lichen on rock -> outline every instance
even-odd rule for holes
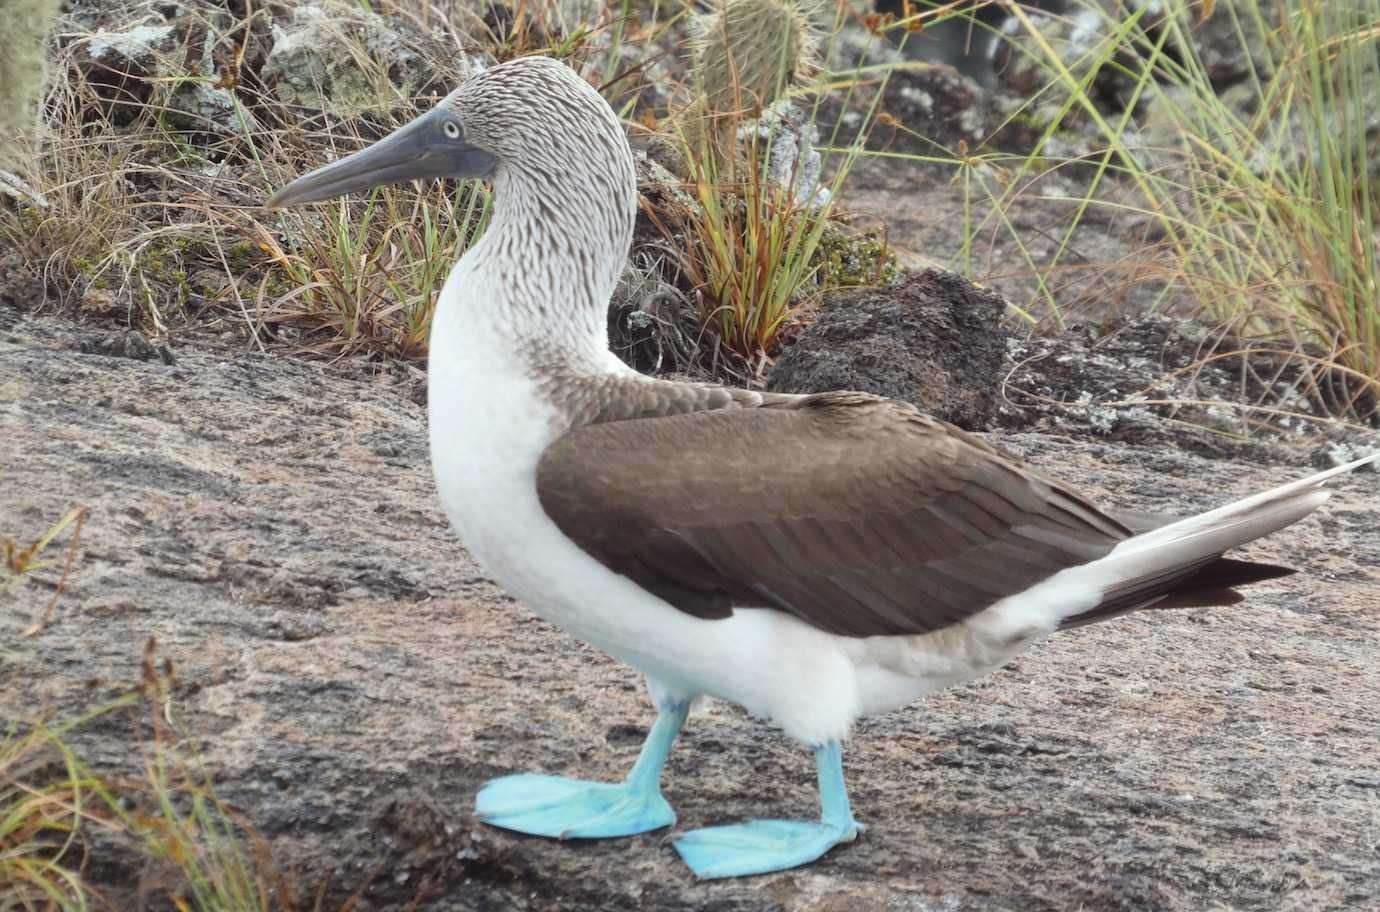
[[[275,23],[273,30],[274,42],[265,62],[262,73],[267,88],[279,102],[296,107],[331,110],[335,115],[346,116],[392,107],[419,83],[421,61],[400,35],[377,14],[339,0],[328,0],[295,7],[286,23]]]
[[[106,114],[117,124],[129,123],[152,108],[161,111],[168,125],[179,130],[231,133],[257,129],[256,120],[235,99],[230,90],[218,84],[217,65],[212,53],[234,26],[227,14],[205,17],[179,16],[162,23],[143,23],[120,29],[100,28],[84,36],[78,64],[106,107]]]

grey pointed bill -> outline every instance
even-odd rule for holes
[[[466,141],[463,128],[458,118],[446,108],[437,108],[421,116],[384,138],[362,150],[298,178],[278,191],[264,204],[266,208],[283,208],[315,202],[364,191],[380,186],[428,178],[475,178],[487,176],[495,165],[495,156]]]

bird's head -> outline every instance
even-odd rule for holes
[[[282,208],[364,191],[373,187],[425,178],[524,178],[556,191],[575,174],[602,184],[597,164],[604,163],[606,181],[632,187],[632,162],[625,135],[604,98],[565,65],[549,58],[525,57],[504,63],[473,76],[429,111],[373,145],[294,180],[271,197],[265,206]],[[616,196],[619,186],[599,188]]]

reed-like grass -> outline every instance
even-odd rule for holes
[[[756,147],[740,181],[729,183],[720,179],[715,162],[708,156],[693,163],[692,201],[685,209],[682,227],[689,243],[683,262],[688,278],[701,297],[706,319],[723,345],[744,360],[753,374],[760,374],[775,346],[777,335],[805,302],[805,296],[819,292],[815,278],[820,266],[813,257],[830,222],[830,207],[799,200],[791,187],[778,184],[763,176]]]
[[[490,197],[474,184],[455,191],[438,185],[424,188],[380,188],[363,201],[349,200],[328,204],[323,211],[284,213],[272,228],[257,216],[250,222],[256,243],[275,269],[267,275],[255,310],[257,322],[271,335],[280,337],[285,329],[292,329],[297,350],[349,354],[381,351],[412,359],[424,358],[435,303],[450,268],[487,223]]]
[[[1330,407],[1336,414],[1372,415],[1380,388],[1380,262],[1376,252],[1380,217],[1380,129],[1374,115],[1380,96],[1380,0],[1241,0],[1228,4],[1167,0],[1155,7],[1121,8],[1111,17],[1100,4],[1083,1],[1084,43],[1060,42],[1020,7],[1012,9],[1023,33],[1019,45],[1047,80],[1012,117],[1039,120],[1043,129],[1029,155],[962,149],[926,157],[952,165],[965,192],[966,242],[958,261],[971,268],[973,249],[995,235],[1009,241],[1036,282],[1036,301],[1017,303],[1033,322],[1039,308],[1062,325],[1069,301],[1057,292],[1070,273],[1123,270],[1126,283],[1152,278],[1163,286],[1163,300],[1187,301],[1198,313],[1230,325],[1237,336],[1273,338],[1293,345],[1310,371],[1329,374]],[[1132,263],[1079,265],[1073,255],[1075,235],[1092,219],[1118,216],[1149,220],[1158,236]],[[1231,87],[1215,86],[1196,42],[1201,21],[1210,14],[1224,19],[1246,65],[1245,81]],[[1034,196],[1067,212],[1051,253],[1036,255],[1009,215],[1015,206]],[[1111,77],[1121,86],[1123,109],[1100,107],[1093,87]],[[1088,151],[1073,158],[1054,152],[1068,133],[1092,138]],[[1077,194],[1050,190],[1051,177],[1072,174]],[[1100,20],[1099,29],[1086,29],[1090,17]]]
[[[847,179],[863,148],[881,96],[878,92],[849,143],[837,144],[838,121],[814,162],[806,157],[818,131],[823,100],[832,93],[849,105],[854,87],[863,81],[886,81],[888,73],[809,71],[829,54],[817,55],[818,48],[835,42],[852,13],[845,5],[836,6],[831,28],[820,30],[820,8],[789,1],[723,13],[698,40],[693,100],[668,118],[668,128],[683,154],[687,180],[683,196],[668,196],[668,210],[658,222],[670,248],[678,252],[679,271],[700,301],[705,331],[714,337],[716,352],[732,356],[734,370],[750,381],[760,378],[778,350],[780,336],[839,283],[829,267],[827,242],[845,236],[846,213],[840,205]],[[759,47],[754,47],[754,32],[734,32],[732,13],[749,22],[776,16],[775,25],[755,24]],[[884,243],[873,279],[881,282],[888,269]],[[773,39],[784,21],[789,39]],[[782,148],[794,151],[794,157],[779,155]]]
[[[63,741],[60,733],[42,724],[26,728],[12,722],[0,734],[0,912],[51,910],[86,912],[91,894],[81,875],[83,856],[79,833],[87,809],[101,785]]]

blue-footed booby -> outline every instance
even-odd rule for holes
[[[528,56],[479,72],[423,115],[374,145],[289,183],[267,205],[298,205],[424,176],[491,180],[495,203],[490,226],[454,267],[437,302],[429,353],[430,446],[439,495],[464,544],[499,583],[549,622],[644,672],[658,715],[631,773],[619,784],[520,773],[489,781],[476,795],[476,815],[491,825],[556,838],[617,837],[669,826],[677,818],[659,789],[663,767],[692,700],[705,695],[731,701],[774,723],[815,753],[822,809],[819,820],[758,820],[680,832],[674,846],[697,875],[708,878],[761,873],[806,864],[860,833],[845,790],[840,748],[856,718],[905,706],[928,692],[996,669],[1047,633],[1137,609],[1219,605],[1241,600],[1233,587],[1291,571],[1222,557],[1226,550],[1294,523],[1324,502],[1323,481],[1360,463],[1330,470],[1191,518],[1134,529],[1063,483],[907,404],[854,392],[788,396],[645,377],[623,365],[607,348],[606,308],[630,249],[637,199],[633,157],[620,122],[600,95],[561,62]]]

